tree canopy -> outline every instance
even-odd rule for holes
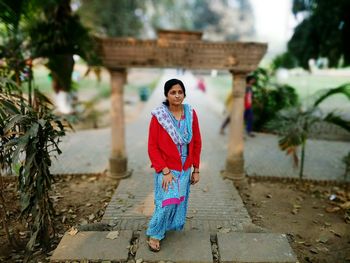
[[[99,0],[81,0],[79,7],[78,12],[84,24],[91,28],[96,33],[100,35],[105,35],[113,37],[128,36],[134,36],[138,35],[140,30],[142,27],[141,11],[143,6],[144,6],[143,1],[137,0],[120,0],[116,1],[110,0],[105,0],[102,2]]]
[[[329,61],[329,65],[333,67],[350,65],[350,0],[294,0],[292,10],[295,15],[304,18],[295,29],[294,33],[288,44],[288,50],[298,61],[301,66],[307,68],[309,59],[314,58],[326,57]]]
[[[218,40],[229,39],[234,40],[242,38],[248,38],[252,36],[254,32],[254,20],[251,7],[248,0],[219,0],[214,2],[209,0],[189,0],[185,1],[167,0],[160,1],[154,0],[104,0],[102,5],[100,0],[79,0],[80,5],[78,11],[85,25],[92,29],[95,33],[114,37],[127,36],[148,38],[154,36],[157,29],[175,29],[204,31],[205,35],[208,39]]]
[[[53,86],[55,91],[64,90],[68,91],[72,89],[71,80],[71,76],[74,64],[73,55],[78,54],[86,60],[90,62],[97,62],[92,40],[87,29],[81,24],[79,16],[72,11],[71,4],[71,0],[34,0],[30,1],[20,0],[2,0],[0,3],[0,24],[5,30],[1,31],[0,46],[0,58],[5,60],[10,69],[16,72],[14,75],[17,83],[20,84],[19,78],[20,72],[24,70],[27,61],[37,58],[47,58],[48,60],[45,65],[50,69],[53,80]]]

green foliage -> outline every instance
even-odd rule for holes
[[[4,132],[3,128],[5,125],[5,120],[8,113],[13,114],[18,113],[17,108],[13,106],[10,100],[4,99],[6,100],[1,101],[6,108],[6,111],[0,107],[0,144],[0,170],[5,171],[10,171],[12,164],[12,160],[10,157],[9,151],[5,149],[5,144],[13,137],[4,137]],[[20,91],[17,87],[15,82],[3,76],[4,72],[3,73],[3,69],[0,73],[2,73],[0,79],[0,96],[5,97],[9,96],[13,90]]]
[[[61,54],[51,54],[48,63],[47,62],[46,67],[50,70],[50,74],[52,78],[53,86],[54,91],[57,92],[60,90],[69,91],[73,89],[72,82],[72,78],[71,78],[74,67],[74,60],[72,54],[67,55]]]
[[[19,85],[21,82],[21,75],[24,71],[26,64],[25,54],[21,51],[26,49],[24,42],[24,37],[20,34],[15,34],[10,29],[7,34],[3,34],[3,36],[0,36],[0,57],[1,61],[0,68],[0,72],[1,76],[5,76],[10,78],[14,81]]]
[[[279,55],[274,58],[272,62],[272,69],[275,70],[282,68],[291,69],[297,67],[298,63],[297,59],[289,52],[285,52],[285,53]]]
[[[298,59],[299,64],[305,68],[308,68],[308,60],[311,58],[327,57],[329,60],[329,65],[334,67],[338,66],[340,60],[344,61],[343,67],[350,65],[350,1],[346,0],[293,0],[293,10],[294,14],[302,14],[305,18],[295,29],[294,33],[288,44],[288,51]]]
[[[253,32],[253,19],[252,12],[249,1],[245,0],[240,0],[234,5],[228,1],[222,0],[214,2],[209,0],[197,0],[185,1],[165,0],[161,1],[153,0],[120,0],[116,1],[110,0],[101,1],[95,0],[82,0],[78,12],[81,17],[83,22],[97,34],[114,37],[152,37],[156,30],[161,29],[171,29],[186,30],[205,31],[225,39],[237,39],[243,35],[251,36]]]
[[[48,248],[50,236],[54,231],[52,220],[54,213],[53,207],[49,195],[53,178],[49,170],[51,163],[51,158],[54,153],[62,153],[58,147],[59,138],[65,135],[65,127],[61,118],[53,114],[51,102],[42,94],[36,90],[34,92],[33,102],[31,103],[26,99],[20,96],[15,89],[9,89],[8,83],[16,87],[10,80],[0,82],[0,124],[0,145],[1,149],[0,160],[1,168],[19,165],[19,185],[21,209],[21,218],[26,220],[29,224],[31,235],[30,239],[27,244],[27,249],[32,250],[37,243]]]
[[[195,19],[196,15],[194,10],[191,5],[189,1],[184,1],[168,0],[162,1],[162,4],[159,4],[159,1],[153,0],[151,2],[152,9],[154,9],[153,13],[150,16],[151,24],[154,29],[162,28],[171,29],[194,30],[191,19]],[[192,13],[192,17],[189,17],[189,13]],[[195,3],[199,1],[193,1]],[[207,6],[206,4],[202,6]]]
[[[82,19],[85,25],[94,30],[94,32],[100,35],[105,35],[113,37],[130,36],[138,36],[143,26],[141,18],[136,11],[142,12],[142,8],[144,4],[144,1],[138,0],[120,0],[116,1],[110,0],[105,0],[102,2],[98,0],[82,0],[78,12]]]
[[[274,119],[269,122],[267,126],[271,129],[277,131],[281,138],[279,141],[279,146],[281,150],[286,151],[287,154],[292,156],[295,165],[299,165],[298,149],[300,145],[302,147],[301,152],[300,172],[299,174],[300,180],[303,176],[306,141],[309,135],[309,133],[313,125],[320,122],[327,122],[338,126],[350,132],[350,121],[345,119],[333,112],[325,114],[319,108],[320,103],[333,95],[340,94],[344,94],[350,101],[350,83],[315,94],[315,101],[309,107],[301,106],[294,107],[280,111]]]
[[[62,153],[58,147],[59,138],[65,135],[66,123],[62,119],[52,113],[52,105],[49,99],[36,90],[32,91],[32,57],[48,57],[51,70],[58,75],[57,80],[64,74],[62,82],[67,82],[70,77],[69,68],[66,63],[55,63],[57,56],[71,57],[82,48],[77,48],[79,36],[74,36],[70,34],[82,34],[82,26],[74,32],[73,24],[79,20],[70,14],[70,2],[54,0],[12,1],[5,0],[0,3],[0,20],[5,31],[1,32],[0,53],[1,62],[0,69],[0,167],[2,171],[8,171],[19,166],[18,173],[21,209],[21,218],[27,220],[30,230],[31,236],[26,248],[31,251],[37,243],[47,248],[50,236],[54,231],[52,220],[54,213],[52,203],[49,197],[49,192],[53,178],[49,171],[52,155]],[[23,96],[23,89],[27,83],[28,88],[27,98]],[[7,237],[12,245],[9,232],[5,225]],[[58,28],[63,32],[57,32]],[[6,218],[2,218],[5,223]],[[3,195],[1,199],[3,204]]]
[[[345,119],[338,115],[333,112],[329,112],[323,119],[323,121],[336,125],[349,132],[350,132],[350,121]]]
[[[339,87],[331,89],[326,89],[322,91],[321,91],[316,94],[317,98],[314,103],[313,106],[316,107],[326,99],[331,96],[334,95],[339,94],[343,95],[349,99],[350,101],[350,83],[346,83],[344,84],[339,86]]]
[[[71,77],[74,65],[73,55],[76,54],[92,64],[98,64],[97,56],[94,52],[95,48],[87,29],[81,23],[78,15],[72,13],[70,5],[70,0],[58,1],[54,1],[49,5],[40,10],[41,15],[28,26],[28,31],[30,36],[32,53],[33,58],[44,57],[50,59],[46,65],[50,69],[53,80],[53,86],[56,92],[60,90],[68,91],[72,90],[72,84]]]
[[[21,19],[22,19],[23,11],[27,9],[29,5],[29,1],[21,0],[14,0],[16,1],[8,0],[2,0],[0,3],[0,20],[5,26],[7,33],[12,33],[17,34]]]
[[[267,123],[274,118],[279,110],[297,105],[298,101],[298,96],[295,91],[293,87],[286,85],[279,85],[271,81],[271,75],[266,69],[260,68],[254,72],[254,76],[257,80],[253,88],[253,101],[254,99],[253,107],[254,117],[253,124],[254,130],[259,131],[263,131]]]
[[[56,4],[41,9],[37,18],[32,20],[30,25],[28,26],[28,30],[31,42],[33,57],[46,57],[51,58],[52,55],[57,55],[76,54],[86,59],[89,50],[93,47],[91,39],[86,28],[81,23],[78,15],[72,13],[69,0],[63,1],[56,1]]]
[[[31,251],[37,242],[47,248],[50,236],[53,232],[52,218],[54,215],[54,210],[49,196],[49,192],[53,178],[49,170],[51,163],[51,155],[54,153],[62,153],[58,147],[59,138],[65,135],[65,127],[60,118],[52,113],[51,104],[48,98],[36,90],[34,93],[34,106],[30,105],[28,101],[13,93],[5,93],[0,94],[0,104],[1,120],[0,118],[1,143],[6,157],[1,159],[1,165],[4,165],[4,161],[11,164],[20,164],[19,175],[19,185],[21,209],[21,218],[25,219],[29,224],[31,235],[29,242],[27,244],[27,249]],[[23,113],[21,109],[25,109]]]
[[[210,7],[210,1],[196,0],[193,3],[192,9],[191,9],[194,14],[193,19],[193,29],[202,31],[211,26],[219,24],[220,20],[220,15],[212,10]]]
[[[3,9],[0,8],[0,20],[6,29],[2,37],[4,43],[0,43],[0,58],[5,58],[7,66],[15,72],[13,76],[18,84],[20,84],[20,73],[24,69],[26,60],[40,57],[49,59],[46,65],[50,70],[53,80],[53,86],[56,91],[61,90],[70,91],[72,88],[71,77],[74,64],[73,55],[77,54],[87,61],[92,64],[100,64],[95,51],[95,47],[87,29],[81,24],[78,16],[71,11],[70,0],[53,0],[15,1],[3,0],[0,5]]]
[[[267,124],[272,129],[278,132],[281,137],[279,141],[279,146],[281,150],[286,152],[287,155],[291,155],[294,165],[297,167],[299,164],[298,149],[300,145],[302,147],[301,154],[301,161],[299,174],[299,178],[302,179],[303,175],[306,143],[310,129],[314,123],[320,122],[320,119],[312,114],[313,110],[308,110],[304,111],[301,107],[295,107],[283,110],[278,113],[275,119],[274,119]]]

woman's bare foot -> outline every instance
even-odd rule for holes
[[[160,251],[160,241],[158,239],[150,238],[149,237],[148,244],[151,251],[156,252]]]

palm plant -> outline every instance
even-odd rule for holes
[[[49,170],[51,163],[51,158],[54,153],[61,153],[58,145],[61,136],[65,136],[65,126],[60,118],[52,113],[52,105],[48,98],[47,98],[37,90],[34,90],[33,101],[31,105],[28,100],[13,92],[2,92],[0,95],[0,144],[2,148],[3,155],[1,159],[1,165],[8,164],[13,165],[18,163],[20,165],[18,181],[19,185],[21,209],[21,217],[29,223],[31,233],[31,237],[27,245],[27,250],[32,250],[36,242],[48,248],[50,236],[54,231],[52,220],[54,213],[52,203],[49,197],[49,192],[53,178]]]
[[[49,171],[52,154],[61,152],[58,147],[59,139],[66,132],[63,120],[53,114],[51,102],[37,90],[32,90],[32,74],[31,61],[33,57],[33,49],[29,41],[24,27],[28,26],[36,1],[11,1],[5,0],[0,2],[0,25],[4,30],[0,39],[0,57],[1,61],[0,68],[0,161],[1,173],[11,171],[14,166],[19,166],[18,186],[20,191],[21,218],[26,220],[30,229],[31,237],[27,245],[27,250],[32,250],[36,242],[47,248],[50,236],[54,231],[52,223],[53,209],[49,194],[50,189],[53,178]],[[19,247],[15,237],[11,235],[6,223],[8,220],[3,192],[2,176],[0,182],[0,194],[2,222],[9,242],[14,248]],[[23,89],[28,84],[28,93],[24,96]]]
[[[32,86],[32,67],[31,62],[34,57],[43,56],[49,57],[49,54],[57,52],[59,57],[59,44],[61,39],[51,39],[48,44],[43,41],[39,43],[44,50],[53,52],[35,53],[38,49],[35,42],[30,41],[29,34],[34,14],[42,13],[42,1],[4,0],[0,2],[0,27],[5,29],[0,39],[0,164],[1,172],[12,170],[15,166],[19,167],[18,172],[18,186],[20,194],[21,218],[27,221],[31,235],[26,247],[30,251],[38,243],[44,247],[48,247],[50,237],[54,232],[52,221],[54,213],[53,207],[49,194],[53,178],[49,171],[52,155],[61,153],[58,145],[61,137],[65,135],[65,130],[68,124],[65,120],[53,114],[52,102]],[[2,222],[9,242],[15,249],[18,245],[15,238],[11,235],[6,223],[8,218],[6,210],[1,177],[0,182],[0,197]],[[53,0],[45,0],[51,7],[61,1]],[[64,74],[57,73],[66,80],[70,79],[70,72]],[[28,93],[24,95],[23,88],[28,84]],[[45,46],[55,46],[56,50],[52,49],[45,49]],[[60,64],[61,68],[65,68],[65,64]],[[49,32],[35,32],[44,34]]]
[[[6,144],[15,136],[13,134],[5,137],[3,128],[5,124],[6,113],[0,108],[0,198],[1,216],[2,226],[5,232],[6,237],[9,243],[12,247],[16,249],[20,247],[19,243],[15,236],[11,235],[11,233],[8,224],[8,216],[6,204],[5,191],[5,185],[2,174],[8,174],[11,169],[12,165],[11,153],[11,149],[4,148]],[[16,89],[16,83],[10,79],[4,77],[5,73],[3,69],[0,72],[0,96],[4,97],[3,93],[4,94],[8,95],[11,91]],[[7,107],[9,111],[12,107]],[[7,102],[5,100],[5,105]]]
[[[300,180],[303,177],[304,169],[305,151],[307,139],[311,130],[313,125],[320,122],[327,122],[338,126],[350,132],[350,121],[344,119],[334,112],[323,113],[319,107],[322,102],[331,96],[338,94],[345,95],[350,101],[350,83],[346,83],[336,88],[325,90],[318,94],[316,94],[317,98],[309,107],[302,106],[294,107],[280,111],[275,119],[268,123],[268,127],[278,132],[281,137],[279,141],[279,146],[282,151],[286,151],[287,155],[291,155],[295,166],[299,165],[298,149],[301,145],[301,155],[299,175]]]

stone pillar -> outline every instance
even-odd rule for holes
[[[241,181],[245,178],[244,167],[244,159],[243,155],[244,147],[244,103],[245,87],[246,85],[245,80],[246,74],[243,72],[231,72],[233,79],[233,108],[231,113],[231,117],[229,133],[229,140],[226,163],[226,167],[224,173],[224,177],[231,179],[235,181]]]
[[[128,175],[127,170],[127,162],[125,146],[125,133],[124,110],[124,104],[123,95],[124,87],[126,80],[126,74],[127,74],[125,69],[110,69],[111,83],[111,133],[112,142],[111,153],[109,160],[110,166],[110,173],[112,177],[118,178],[123,178]]]

